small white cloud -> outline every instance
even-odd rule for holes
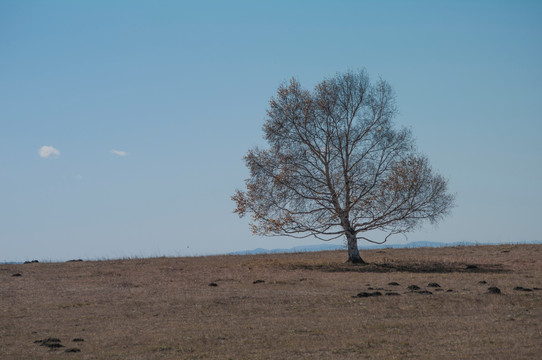
[[[60,151],[52,146],[49,146],[45,145],[41,147],[38,152],[39,156],[43,158],[56,158],[60,156]]]
[[[126,156],[130,154],[124,151],[118,150],[111,150],[111,153],[115,154],[119,156]]]

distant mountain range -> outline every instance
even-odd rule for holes
[[[238,251],[229,253],[231,255],[247,255],[262,254],[285,253],[308,252],[342,250],[346,250],[346,245],[326,244],[315,245],[297,246],[286,249],[267,249],[259,248],[251,250]],[[486,243],[464,242],[441,243],[425,241],[416,241],[403,244],[364,245],[357,247],[361,250],[366,250],[390,248],[414,248],[431,247],[435,248],[440,247],[468,246],[485,245],[502,245],[506,243]],[[542,244],[542,241],[532,241],[530,242],[515,243],[518,244]]]

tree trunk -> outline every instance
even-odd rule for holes
[[[355,263],[365,263],[361,257],[359,253],[357,242],[357,238],[355,234],[355,233],[347,231],[346,234],[347,239],[348,255],[349,255],[348,262]]]

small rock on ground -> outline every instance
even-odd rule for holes
[[[434,294],[430,291],[425,290],[421,290],[419,291],[415,291],[415,293],[422,294],[430,294],[428,295]]]
[[[45,338],[47,339],[39,340],[38,340],[33,343],[41,343],[41,347],[42,346],[48,347],[52,349],[63,347],[65,347],[59,342],[61,342],[60,339],[56,338]]]
[[[514,290],[519,291],[523,291],[530,292],[534,290],[529,288],[524,288],[520,286],[518,286],[514,288]]]
[[[494,294],[501,294],[501,290],[497,287],[489,287],[487,293]]]
[[[381,296],[382,294],[383,293],[377,291],[375,292],[370,293],[368,292],[362,292],[358,293],[355,297],[368,297]]]

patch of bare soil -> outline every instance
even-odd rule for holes
[[[542,351],[542,245],[507,245],[422,249],[390,249],[362,252],[366,265],[345,264],[346,252],[336,252],[185,258],[161,258],[105,261],[73,261],[62,263],[31,262],[19,265],[8,264],[0,265],[0,359],[331,359],[484,359],[491,358],[536,359]]]

